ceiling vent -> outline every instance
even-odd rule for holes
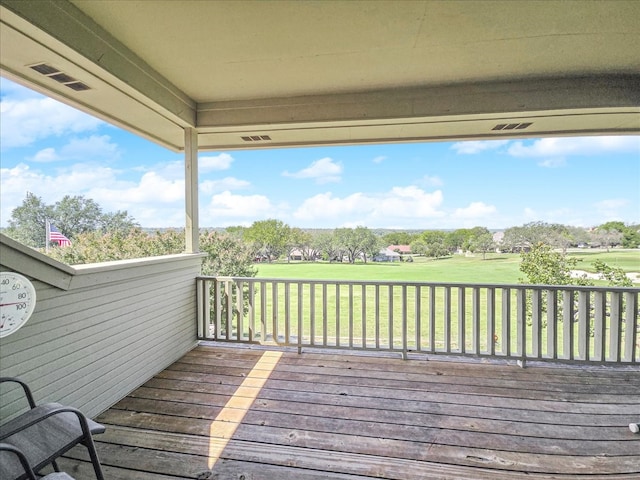
[[[493,131],[514,130],[522,130],[527,128],[532,125],[532,121],[528,123],[517,123],[503,124],[499,124],[492,128]]]
[[[271,137],[267,135],[254,135],[252,136],[243,136],[241,137],[243,141],[247,142],[266,141],[271,141]]]
[[[82,82],[62,72],[58,69],[50,65],[43,63],[28,66],[33,70],[75,91],[83,91],[88,90],[91,88]]]

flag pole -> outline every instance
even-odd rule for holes
[[[45,251],[48,255],[49,252],[50,236],[50,223],[48,219],[46,219],[46,234],[45,247]]]

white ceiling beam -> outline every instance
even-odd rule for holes
[[[390,89],[364,93],[340,94],[238,101],[216,102],[198,105],[198,118],[197,127],[200,132],[217,132],[251,128],[283,126],[306,128],[327,126],[368,125],[405,122],[412,119],[419,121],[428,118],[433,121],[439,117],[474,116],[485,118],[494,114],[499,117],[545,111],[551,113],[560,114],[564,111],[597,111],[605,108],[607,112],[620,111],[640,111],[640,75],[605,75],[592,77],[527,80],[516,82],[479,83],[436,87]]]

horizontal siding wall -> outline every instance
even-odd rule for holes
[[[38,280],[33,275],[34,267],[27,269],[37,291],[36,311],[25,326],[13,335],[0,339],[0,375],[21,377],[29,383],[37,402],[54,401],[76,407],[92,417],[109,407],[155,374],[171,364],[196,345],[196,276],[200,273],[201,255],[180,255],[163,258],[146,259],[117,266],[108,263],[88,269],[77,269],[68,289],[64,290]],[[21,408],[17,393],[3,388],[0,415],[3,419]],[[21,271],[14,265],[7,267],[2,249],[2,270]]]

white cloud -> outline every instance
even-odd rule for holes
[[[55,148],[48,147],[37,152],[31,160],[38,163],[46,163],[51,162],[58,161],[60,158],[56,152]]]
[[[41,171],[32,169],[27,164],[21,163],[12,168],[0,168],[1,213],[0,218],[4,227],[13,209],[22,203],[28,191],[43,199],[45,204],[52,204],[59,200],[66,195],[85,195],[101,203],[98,199],[91,194],[93,188],[116,189],[120,187],[116,177],[117,172],[110,168],[93,165],[86,165],[80,164],[59,170],[51,174],[46,174]]]
[[[229,190],[212,196],[208,205],[204,205],[200,213],[202,226],[225,226],[238,224],[244,221],[250,223],[254,221],[269,218],[277,218],[279,215],[280,207],[273,205],[268,197],[261,195],[248,195],[246,196],[233,194]]]
[[[532,144],[528,145],[521,141],[515,142],[508,148],[508,153],[513,156],[531,158],[538,158],[543,157],[547,158],[571,156],[579,155],[584,156],[599,155],[609,153],[636,153],[640,154],[640,136],[612,136],[608,137],[594,136],[592,137],[572,137],[546,138],[535,140]]]
[[[567,162],[565,158],[561,157],[553,157],[551,158],[547,158],[538,162],[537,164],[542,167],[549,168],[557,168],[566,166]]]
[[[315,179],[316,183],[320,184],[340,181],[343,168],[339,163],[335,163],[331,158],[327,157],[315,161],[308,167],[298,171],[299,172],[291,172],[285,171],[281,174],[284,176],[301,179]]]
[[[249,182],[232,177],[227,177],[217,180],[207,180],[200,182],[199,187],[201,193],[206,194],[212,194],[216,192],[221,192],[227,190],[235,190],[247,188],[251,185]]]
[[[606,199],[595,203],[594,208],[600,215],[603,220],[603,222],[613,220],[620,220],[622,217],[622,211],[630,204],[629,200],[621,198],[616,198],[612,199]],[[640,209],[636,211],[640,214]]]
[[[336,197],[330,192],[319,194],[305,200],[293,213],[293,219],[306,225],[341,226],[356,224],[374,226],[388,226],[395,222],[403,222],[409,225],[422,220],[442,217],[445,213],[439,210],[443,200],[442,191],[428,192],[414,186],[394,187],[390,191],[380,194],[367,194],[359,192],[343,197]]]
[[[495,214],[497,210],[495,206],[486,204],[482,202],[471,202],[467,207],[463,208],[458,208],[455,210],[453,215],[457,218],[464,219],[481,219]]]
[[[79,160],[83,161],[87,159],[94,161],[103,161],[114,160],[120,157],[120,150],[117,144],[111,142],[111,138],[107,135],[93,135],[85,138],[73,138],[58,151],[51,147],[43,149],[36,153],[36,155],[29,160],[36,162],[43,163],[65,160]]]
[[[198,167],[199,173],[206,173],[212,171],[225,170],[229,169],[231,165],[234,160],[232,156],[226,153],[222,153],[215,156],[199,156],[198,161]]]
[[[385,156],[376,156],[372,161],[377,164],[381,163],[389,157]]]
[[[2,117],[0,124],[0,144],[3,149],[28,146],[39,140],[54,136],[58,137],[69,134],[75,134],[94,130],[104,123],[100,120],[50,98],[34,93],[32,98],[14,98],[10,95],[5,95],[0,102],[0,113]]]
[[[426,175],[419,181],[420,184],[425,186],[428,187],[439,187],[444,185],[443,181],[440,177],[436,176],[432,176]]]
[[[450,147],[454,150],[459,154],[475,154],[491,150],[496,150],[510,142],[506,140],[488,140],[486,141],[470,141],[456,142]]]

